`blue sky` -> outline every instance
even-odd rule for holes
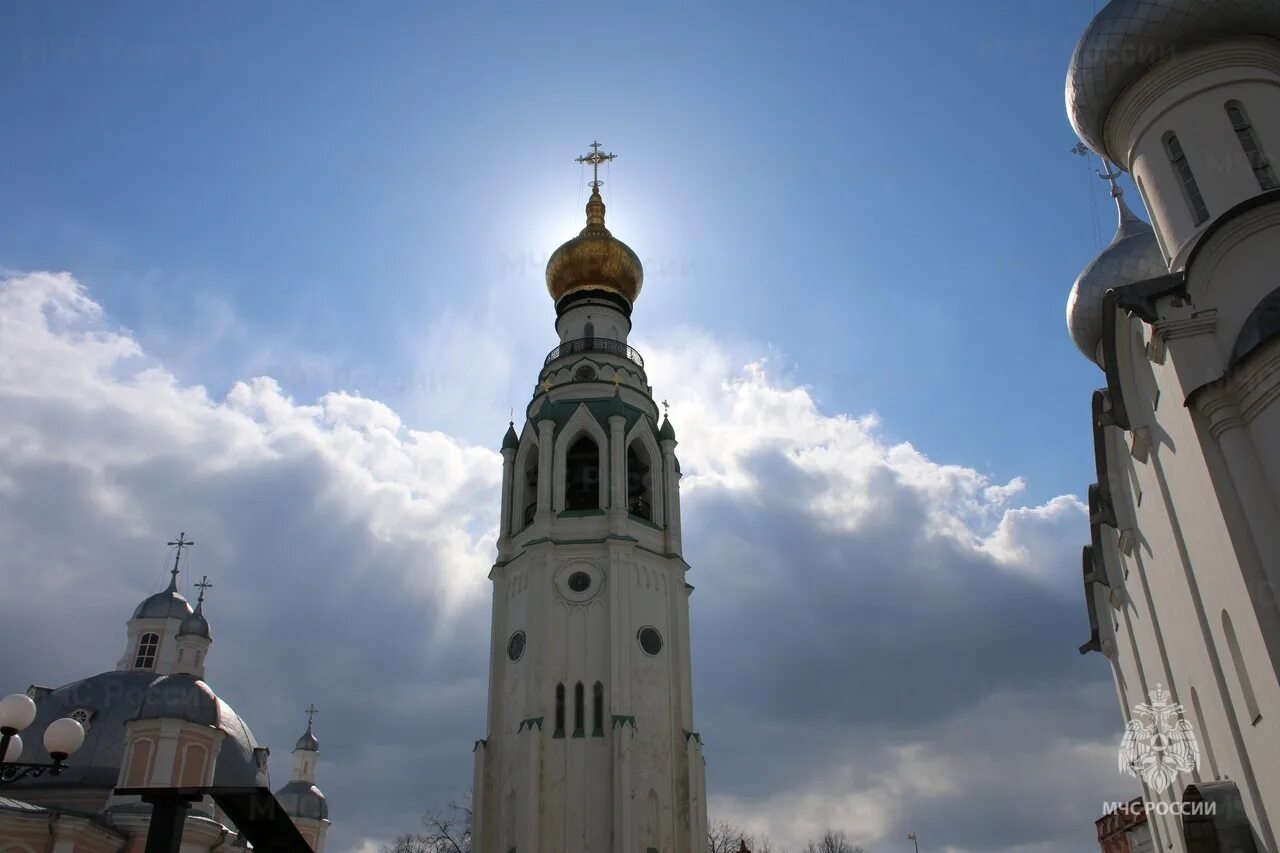
[[[1074,654],[1087,629],[1077,570],[1087,525],[1078,499],[1093,476],[1087,405],[1103,376],[1073,348],[1062,317],[1070,284],[1114,228],[1105,186],[1077,156],[1061,98],[1067,57],[1097,4],[1074,2],[435,4],[28,4],[0,10],[0,99],[7,111],[1,212],[0,390],[15,430],[60,424],[31,457],[9,456],[0,501],[0,538],[53,597],[81,587],[88,564],[110,568],[109,597],[85,597],[75,642],[33,671],[0,667],[4,683],[60,683],[114,662],[71,653],[115,634],[179,528],[208,543],[196,571],[221,572],[210,680],[277,746],[295,738],[292,708],[321,705],[338,852],[379,841],[378,828],[461,793],[483,696],[485,581],[497,511],[495,449],[512,406],[519,411],[556,336],[541,271],[550,252],[581,227],[586,176],[572,160],[595,138],[620,156],[604,174],[609,227],[637,251],[647,267],[632,340],[650,361],[655,394],[671,397],[689,486],[685,542],[695,569],[695,672],[711,763],[712,813],[791,843],[824,820],[877,849],[913,828],[958,850],[1082,850],[1102,801],[1132,794],[1113,774],[1118,717],[1104,662]],[[375,626],[394,612],[422,628],[418,653],[374,666],[347,647],[305,672],[291,671],[312,618]],[[736,629],[756,617],[783,638],[760,671],[774,690],[735,692]],[[817,720],[789,704],[796,659],[830,661],[850,672]],[[339,723],[369,712],[343,686],[382,674],[402,704],[361,740]],[[431,780],[407,761],[380,767],[411,710],[440,720],[427,749]],[[743,753],[761,734],[799,723],[831,732],[844,749]],[[965,766],[964,788],[913,788],[936,825],[898,813],[880,798],[918,770],[944,781]],[[1059,769],[1058,788],[1014,786],[992,755]],[[1032,715],[1061,735],[1008,743],[1007,732]],[[24,613],[0,608],[0,641],[21,637]],[[70,521],[95,532],[94,546],[66,543]],[[1073,804],[1040,821],[1032,808],[1057,797]],[[808,779],[848,797],[802,797]],[[239,582],[272,617],[233,599]],[[368,598],[356,616],[341,609],[354,590]],[[376,783],[400,793],[357,802]],[[325,545],[295,546],[321,526]],[[770,609],[784,595],[795,619]]]
[[[607,182],[611,226],[641,253],[649,273],[636,324],[649,331],[686,321],[778,348],[833,409],[880,412],[887,430],[938,456],[963,456],[999,476],[1023,474],[1033,495],[1078,490],[1088,475],[1087,391],[1099,379],[1071,348],[1061,317],[1069,284],[1096,249],[1091,200],[1111,219],[1102,184],[1089,185],[1061,105],[1062,78],[1072,43],[1093,9],[1085,3],[597,4],[380,4],[357,15],[344,4],[9,6],[1,84],[13,127],[0,143],[8,169],[0,255],[11,269],[73,269],[121,322],[176,349],[210,335],[209,299],[231,306],[252,340],[265,336],[298,350],[331,353],[352,378],[422,370],[413,343],[442,312],[470,312],[485,293],[515,291],[543,316],[548,333],[512,355],[532,364],[549,340],[550,304],[538,303],[542,262],[580,220],[582,175],[571,159],[597,136],[619,155]],[[225,387],[227,356],[215,343],[183,370],[189,379]],[[501,433],[502,414],[495,410],[468,422],[476,441]],[[252,367],[289,379],[279,359]],[[510,402],[519,404],[529,379],[522,375]]]

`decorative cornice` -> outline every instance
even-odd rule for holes
[[[1165,341],[1205,334],[1212,334],[1216,328],[1217,308],[1210,308],[1196,312],[1185,318],[1177,319],[1163,319],[1156,321],[1153,325],[1153,337],[1158,337]]]
[[[1280,396],[1280,339],[1258,348],[1250,355],[1229,369],[1224,376],[1194,390],[1187,400],[1188,407],[1194,405],[1209,421],[1211,435],[1216,439],[1229,430],[1245,426],[1253,421],[1259,413]]]
[[[1136,533],[1133,528],[1124,528],[1119,531],[1118,544],[1119,550],[1126,556],[1132,556],[1136,538]]]

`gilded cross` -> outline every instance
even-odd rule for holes
[[[539,386],[543,391],[545,393],[547,393],[554,387],[548,376]]]
[[[596,191],[602,184],[598,177],[598,168],[600,164],[616,158],[616,155],[612,153],[604,154],[600,152],[600,143],[594,141],[591,144],[592,151],[588,154],[577,157],[574,161],[584,164],[591,164],[593,168],[593,179],[589,185]]]
[[[615,392],[622,381],[621,372],[615,372],[611,381],[615,385]]]
[[[176,548],[174,567],[171,571],[172,579],[172,584],[176,586],[176,581],[179,570],[179,561],[183,549],[194,545],[194,541],[185,540],[185,532],[181,532],[177,539],[167,543],[168,546]]]
[[[213,584],[209,583],[208,580],[207,575],[202,577],[200,582],[194,584],[194,586],[200,590],[198,598],[198,604],[203,602],[206,590],[213,587]]]

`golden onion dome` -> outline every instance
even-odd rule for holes
[[[636,253],[623,242],[613,237],[604,224],[605,206],[597,189],[593,191],[586,206],[587,224],[580,234],[560,246],[550,257],[546,270],[546,281],[549,292],[556,302],[573,293],[588,290],[605,290],[619,295],[633,304],[641,289],[643,280],[643,267]]]

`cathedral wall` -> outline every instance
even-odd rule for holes
[[[1177,360],[1202,356],[1206,339],[1195,341],[1194,328],[1167,342],[1168,354],[1152,363],[1141,320],[1125,318],[1118,328],[1124,398],[1133,430],[1126,459],[1111,446],[1113,470],[1128,467],[1133,477],[1129,489],[1113,490],[1118,515],[1136,517],[1137,544],[1131,557],[1123,560],[1126,569],[1137,570],[1139,583],[1145,581],[1149,627],[1139,625],[1141,609],[1131,611],[1130,640],[1145,692],[1158,682],[1167,683],[1195,723],[1202,741],[1211,745],[1217,771],[1239,781],[1252,817],[1268,836],[1268,814],[1278,814],[1274,791],[1280,790],[1280,778],[1276,778],[1274,736],[1269,723],[1244,710],[1246,703],[1235,660],[1250,671],[1267,658],[1254,613],[1254,601],[1221,509],[1223,505],[1202,446],[1203,428],[1184,405],[1180,375],[1197,367]],[[1272,676],[1265,687],[1274,707],[1280,707],[1280,687]],[[1201,773],[1180,783],[1213,778],[1207,756],[1202,753]],[[1118,676],[1130,678],[1122,663]],[[1182,790],[1165,793],[1176,800]]]

